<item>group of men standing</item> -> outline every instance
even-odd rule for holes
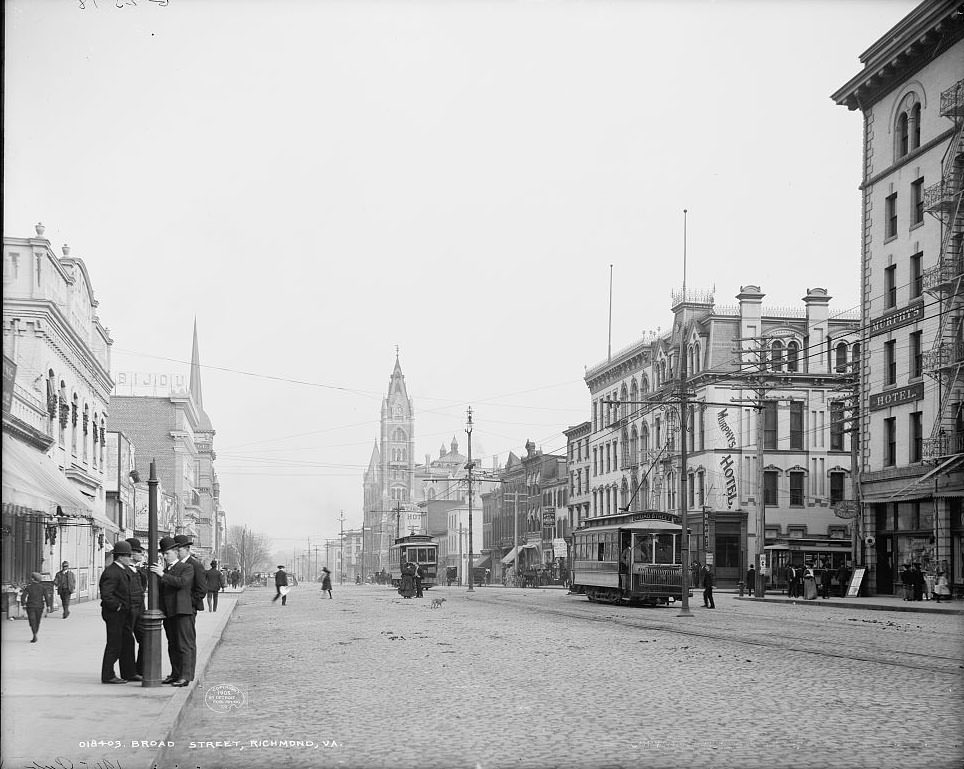
[[[143,613],[146,607],[144,598],[148,589],[148,569],[158,576],[160,608],[164,615],[163,620],[172,672],[162,682],[179,687],[187,686],[194,676],[196,653],[196,613],[204,610],[204,599],[208,588],[204,568],[200,560],[191,553],[192,539],[185,535],[161,538],[158,551],[164,560],[146,567],[144,552],[139,539],[131,538],[115,543],[112,563],[104,569],[100,579],[101,611],[106,627],[107,636],[102,663],[101,679],[104,684],[120,684],[143,679]],[[117,662],[120,668],[120,676],[114,674]]]

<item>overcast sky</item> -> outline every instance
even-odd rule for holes
[[[197,319],[205,408],[213,421],[222,499],[230,524],[247,524],[270,535],[279,549],[338,533],[340,510],[347,529],[362,524],[362,477],[379,430],[380,405],[394,364],[396,344],[415,409],[418,459],[456,438],[465,453],[464,409],[474,407],[473,454],[489,465],[532,440],[547,453],[565,448],[564,428],[590,418],[584,369],[607,357],[610,263],[613,267],[612,347],[618,349],[671,322],[670,291],[682,283],[683,208],[687,214],[688,287],[715,289],[717,304],[733,304],[741,285],[760,284],[771,305],[795,305],[811,286],[830,290],[832,311],[856,307],[858,294],[861,116],[834,105],[828,95],[859,71],[858,56],[918,4],[897,0],[826,2],[250,2],[241,0],[34,0],[6,3],[4,235],[30,237],[41,220],[55,249],[67,242],[89,268],[102,323],[112,330],[114,371],[186,373]]]

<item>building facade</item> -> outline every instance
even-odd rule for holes
[[[25,583],[33,570],[52,576],[66,559],[75,573],[78,599],[93,598],[110,543],[125,535],[124,522],[114,508],[108,509],[105,488],[107,426],[109,413],[111,336],[98,317],[92,283],[83,260],[73,257],[65,244],[59,257],[44,236],[44,226],[38,223],[35,238],[4,238],[3,297],[4,391],[3,428],[3,581],[6,596],[13,585]]]
[[[860,354],[857,317],[829,314],[830,297],[824,289],[810,288],[799,307],[763,308],[764,295],[757,286],[742,286],[737,306],[717,306],[711,292],[677,292],[673,294],[671,331],[647,336],[586,371],[592,411],[588,443],[588,492],[590,516],[613,514],[621,510],[687,513],[691,559],[712,565],[720,585],[736,585],[759,553],[765,554],[774,584],[780,585],[785,564],[851,560],[853,530],[847,518],[852,460],[844,416],[850,368]],[[680,421],[685,418],[685,467]],[[680,397],[680,380],[686,381],[686,403]]]
[[[150,473],[150,463],[154,460],[158,477],[163,487],[177,499],[175,533],[188,534],[194,538],[194,550],[202,560],[223,556],[225,513],[220,502],[220,487],[215,467],[214,428],[203,406],[197,332],[195,324],[192,352],[192,362],[187,389],[178,388],[175,377],[165,377],[168,392],[157,395],[123,395],[116,393],[110,398],[116,428],[128,435],[135,448],[135,469],[141,479],[146,480]],[[118,391],[136,390],[127,373],[117,373]],[[146,536],[147,532],[138,528],[138,536]]]
[[[861,162],[862,218],[861,286],[863,355],[860,372],[860,476],[863,562],[868,566],[871,592],[894,593],[902,564],[916,562],[928,570],[946,562],[955,585],[964,584],[964,376],[964,305],[962,248],[964,228],[964,16],[959,2],[924,2],[859,57],[863,69],[832,95],[836,103],[863,114],[864,141]]]

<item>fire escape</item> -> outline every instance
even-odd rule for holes
[[[961,370],[964,365],[964,295],[961,290],[964,277],[964,212],[962,208],[962,190],[964,186],[964,79],[941,93],[940,115],[953,121],[955,129],[942,163],[942,174],[939,182],[927,188],[924,193],[924,209],[941,222],[941,248],[936,265],[926,270],[922,276],[924,289],[936,299],[939,326],[931,348],[922,355],[923,370],[937,383],[938,408],[929,438],[923,440],[924,459],[936,461],[964,452],[964,380]]]

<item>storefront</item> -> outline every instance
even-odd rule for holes
[[[774,543],[764,547],[769,570],[768,587],[779,590],[785,590],[787,586],[786,568],[791,565],[798,569],[811,568],[817,570],[828,569],[835,575],[841,566],[854,567],[852,542],[843,539],[809,538],[780,538]]]

